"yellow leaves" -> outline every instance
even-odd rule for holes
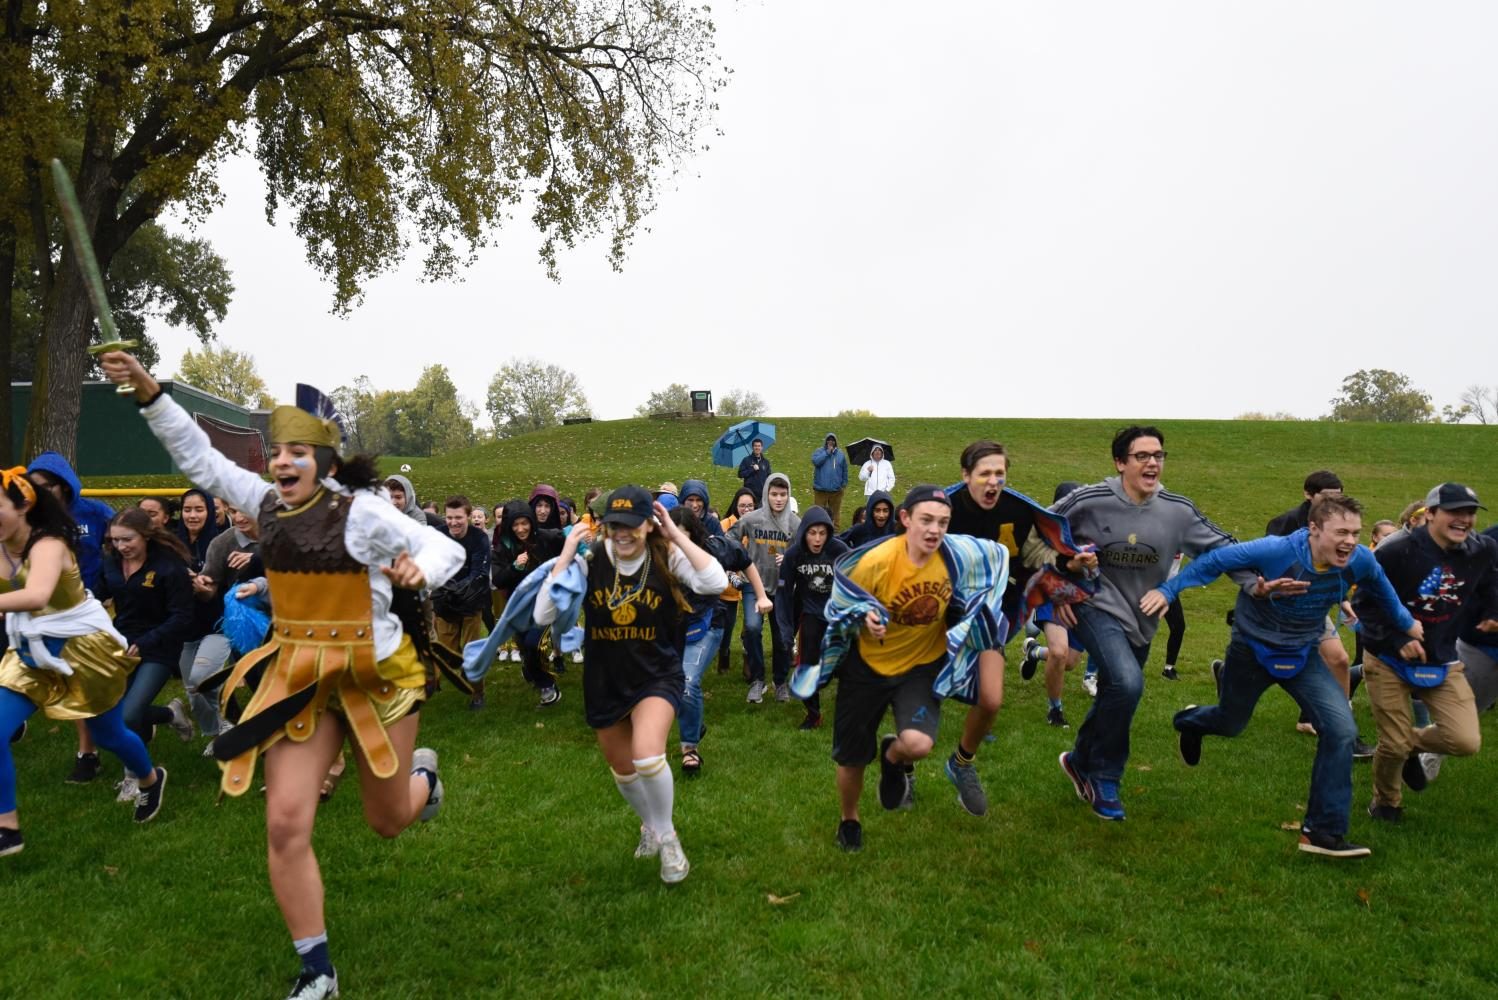
[[[767,902],[772,905],[781,906],[789,904],[800,896],[801,892],[796,892],[783,897],[772,893],[767,893]]]

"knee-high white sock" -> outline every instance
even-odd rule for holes
[[[640,818],[642,822],[649,826],[646,799],[646,792],[639,772],[627,775],[623,775],[611,770],[614,780],[621,795],[631,806]]]
[[[662,839],[674,832],[673,812],[674,798],[674,782],[673,775],[664,754],[633,761],[640,779],[638,783],[643,790],[645,807],[642,817],[647,825]]]

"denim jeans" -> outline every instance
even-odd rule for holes
[[[790,658],[788,649],[782,648],[781,629],[773,610],[767,615],[760,613],[755,606],[754,600],[751,593],[742,600],[744,625],[742,634],[743,648],[751,682],[755,680],[765,681],[765,669],[762,636],[762,628],[765,617],[769,618],[772,635],[772,666],[774,683],[778,685],[786,682],[790,671]]]
[[[179,666],[189,697],[189,703],[200,733],[211,738],[219,731],[221,719],[216,695],[222,680],[212,689],[202,689],[201,684],[219,673],[229,662],[232,652],[228,638],[220,633],[211,633],[199,639],[185,644]]]
[[[159,661],[145,660],[139,664],[129,678],[126,691],[120,703],[124,725],[138,735],[142,741],[149,742],[153,725],[171,722],[171,713],[166,707],[152,705],[153,701],[176,672],[173,666]]]
[[[1313,647],[1305,668],[1293,678],[1272,678],[1259,664],[1248,644],[1236,639],[1228,645],[1221,677],[1220,704],[1182,710],[1173,719],[1177,731],[1231,737],[1243,732],[1261,695],[1274,684],[1282,686],[1314,724],[1318,738],[1305,819],[1305,827],[1339,837],[1347,832],[1352,796],[1353,749],[1357,736],[1355,720],[1340,685]]]
[[[1094,778],[1117,781],[1122,777],[1129,754],[1132,719],[1143,692],[1143,666],[1149,655],[1150,644],[1135,647],[1129,641],[1122,623],[1107,612],[1084,603],[1075,606],[1077,625],[1073,632],[1088,652],[1097,669],[1098,685],[1097,694],[1078,732],[1072,753],[1073,766]]]
[[[723,630],[714,628],[709,630],[703,638],[686,646],[683,657],[683,669],[685,676],[685,692],[678,717],[679,730],[682,744],[689,746],[696,746],[701,739],[703,727],[703,699],[701,679],[710,664],[714,662],[723,634]]]

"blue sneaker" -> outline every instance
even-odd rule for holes
[[[1092,792],[1091,784],[1085,774],[1073,765],[1071,750],[1060,754],[1058,760],[1060,766],[1063,771],[1072,782],[1077,797],[1084,802],[1091,802]]]
[[[1119,786],[1117,781],[1101,779],[1091,779],[1091,794],[1089,798],[1094,813],[1100,818],[1112,821],[1121,821],[1125,819],[1125,811],[1119,796]]]

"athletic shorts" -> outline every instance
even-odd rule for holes
[[[833,759],[839,765],[856,767],[869,765],[877,756],[880,725],[888,708],[893,710],[896,731],[917,730],[936,740],[940,717],[940,701],[933,692],[932,686],[940,670],[941,661],[918,666],[901,675],[887,676],[874,673],[860,657],[854,641],[838,670],[839,683],[833,714]]]

